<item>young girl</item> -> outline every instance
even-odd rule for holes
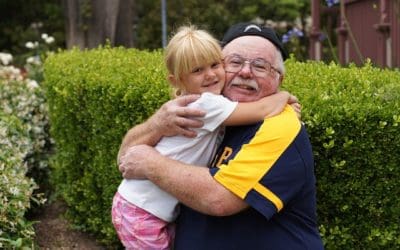
[[[289,101],[290,95],[286,92],[280,92],[255,102],[243,103],[233,102],[220,95],[225,83],[225,73],[222,62],[222,53],[218,41],[205,31],[185,26],[180,28],[170,41],[165,52],[165,61],[169,74],[168,79],[176,90],[177,95],[196,94],[201,94],[200,98],[189,105],[205,110],[207,114],[203,118],[204,126],[197,130],[197,138],[187,138],[183,136],[164,137],[155,147],[162,154],[187,163],[203,166],[207,166],[210,162],[218,143],[221,125],[242,125],[251,124],[262,120],[270,114],[280,112]],[[160,189],[154,184],[147,180],[131,180],[123,179],[113,200],[112,213],[112,220],[121,241],[127,249],[170,249],[174,234],[174,227],[173,222],[178,213],[178,201],[169,194]]]

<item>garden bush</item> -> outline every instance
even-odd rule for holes
[[[38,191],[40,181],[46,182],[48,170],[47,165],[47,156],[49,152],[50,139],[48,133],[48,126],[47,111],[43,94],[35,81],[24,78],[20,70],[12,66],[8,66],[1,62],[0,67],[0,143],[1,147],[0,154],[0,249],[18,249],[24,247],[32,248],[34,235],[33,224],[26,216],[32,205],[40,205],[45,202],[44,194]]]
[[[351,66],[344,68],[333,63],[328,65],[316,62],[300,63],[292,59],[286,62],[288,74],[283,85],[299,97],[303,105],[302,117],[309,132],[315,157],[318,195],[318,211],[320,230],[327,249],[400,249],[400,208],[398,200],[400,193],[399,181],[400,177],[400,91],[400,72],[396,70],[385,70],[374,67],[368,62],[362,67]]]
[[[93,233],[106,244],[113,244],[119,242],[111,223],[110,210],[113,196],[121,179],[116,163],[117,152],[123,136],[130,127],[141,122],[163,103],[169,99],[169,90],[166,81],[166,73],[162,64],[162,55],[161,51],[155,52],[139,51],[134,49],[112,48],[105,47],[86,51],[72,50],[57,54],[48,58],[45,65],[45,84],[50,112],[51,128],[51,133],[56,142],[56,157],[52,160],[53,178],[54,184],[69,206],[68,214],[72,221],[79,229]]]
[[[328,65],[316,62],[301,63],[292,58],[286,62],[287,72],[283,87],[299,97],[303,106],[303,118],[311,137],[316,165],[319,225],[326,249],[376,249],[400,247],[399,208],[398,204],[400,171],[398,167],[400,162],[399,97],[400,71],[374,68],[369,62],[362,67],[349,66],[345,68],[333,63]],[[101,48],[88,51],[66,51],[47,58],[45,69],[45,79],[52,126],[51,131],[57,145],[57,154],[52,163],[54,170],[54,181],[70,207],[69,212],[76,226],[93,233],[106,244],[113,244],[118,240],[111,225],[110,212],[112,198],[121,178],[116,165],[116,156],[123,136],[129,128],[143,121],[158,107],[169,98],[169,89],[165,79],[166,75],[160,51],[150,52],[119,48]]]

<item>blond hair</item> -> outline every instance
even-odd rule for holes
[[[222,59],[222,55],[221,48],[218,41],[210,34],[207,31],[198,29],[194,26],[190,25],[191,26],[183,26],[179,28],[177,32],[170,40],[165,51],[165,64],[170,74],[174,75],[176,82],[176,87],[179,96],[179,90],[185,89],[184,83],[182,81],[182,76],[191,72],[195,67],[210,64],[214,62],[220,62]]]

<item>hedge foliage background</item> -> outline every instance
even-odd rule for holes
[[[64,52],[48,58],[45,65],[45,86],[47,93],[51,124],[51,133],[55,140],[57,155],[52,159],[53,174],[53,182],[70,207],[69,216],[77,226],[83,230],[95,233],[102,242],[108,244],[118,243],[118,239],[111,224],[110,210],[113,196],[121,180],[116,163],[117,152],[123,136],[130,127],[141,122],[153,113],[156,108],[169,99],[170,91],[166,82],[166,73],[162,64],[162,51],[151,52],[120,48],[111,49],[107,47],[88,51],[73,50]]]
[[[315,62],[299,63],[292,59],[287,62],[287,75],[284,85],[299,97],[303,105],[303,117],[310,135],[315,157],[318,195],[318,212],[320,228],[327,249],[400,249],[400,208],[398,198],[400,194],[400,108],[400,72],[376,68],[367,62],[361,69],[352,65],[346,69],[335,64],[327,65]]]
[[[400,155],[400,72],[375,68],[369,62],[360,68],[353,66],[344,68],[334,64],[328,65],[316,62],[301,63],[292,58],[286,62],[287,72],[283,87],[299,97],[303,106],[303,119],[309,131],[315,155],[318,196],[318,210],[320,229],[326,249],[394,249],[400,247],[400,209],[399,205]],[[161,51],[151,52],[119,48],[112,49],[107,47],[88,51],[66,51],[49,57],[45,65],[45,83],[52,125],[51,132],[57,144],[57,153],[52,162],[54,170],[53,180],[70,207],[69,214],[76,225],[95,234],[106,244],[115,244],[117,240],[110,219],[111,200],[121,179],[116,166],[116,156],[122,137],[129,128],[145,119],[156,109],[169,98],[169,89],[166,80]]]

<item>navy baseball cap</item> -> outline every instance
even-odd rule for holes
[[[263,26],[250,22],[239,23],[231,26],[225,34],[221,42],[221,46],[223,47],[233,40],[239,37],[244,36],[259,36],[264,38],[268,40],[274,44],[280,51],[284,60],[288,59],[288,54],[284,48],[283,44],[273,29],[268,27]]]

